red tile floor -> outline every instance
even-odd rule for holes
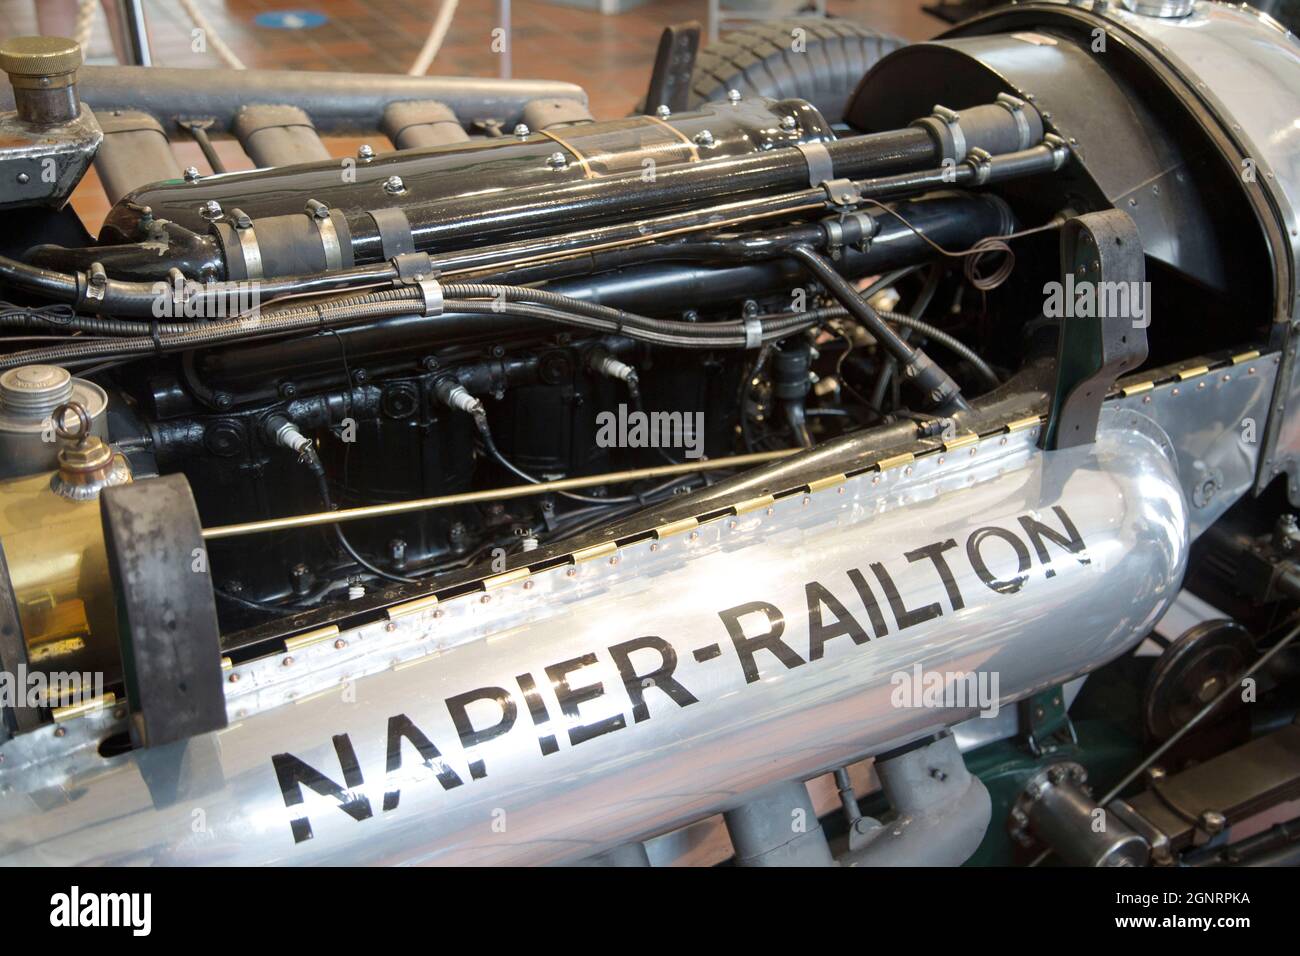
[[[233,51],[248,67],[366,72],[404,72],[415,59],[441,0],[199,0],[200,8]],[[514,77],[572,81],[587,90],[593,112],[599,119],[625,115],[644,93],[659,35],[665,24],[707,17],[707,0],[652,0],[624,14],[608,16],[547,0],[513,0],[511,26]],[[492,30],[499,25],[497,0],[462,0],[430,74],[497,76],[500,61],[491,48]],[[222,64],[213,52],[193,52],[190,22],[176,0],[145,0],[155,64],[178,67],[218,67]],[[908,39],[922,39],[937,33],[945,25],[921,11],[921,0],[829,0],[829,12]],[[0,0],[0,37],[37,32],[37,4],[47,31],[70,35],[75,31],[70,14],[59,25],[59,9],[75,10],[75,0]],[[313,10],[329,18],[323,25],[302,29],[277,29],[258,25],[254,18],[263,12]],[[107,207],[96,181],[88,176],[73,202],[93,232]],[[92,62],[115,62],[103,13],[97,12],[88,55]],[[248,168],[250,164],[234,142],[218,144],[231,169]],[[195,146],[179,143],[177,150],[182,162],[207,170]],[[342,140],[328,143],[339,156],[352,153],[360,140]]]

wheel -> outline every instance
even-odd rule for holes
[[[796,97],[812,102],[831,124],[840,122],[849,97],[866,71],[882,58],[906,42],[845,20],[789,19],[756,24],[726,35],[722,41],[699,50],[691,82],[690,107],[695,107],[707,101],[724,99],[730,89],[777,99]]]

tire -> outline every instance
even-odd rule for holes
[[[906,42],[845,20],[789,19],[756,24],[726,35],[720,42],[700,49],[691,82],[690,105],[692,109],[707,101],[724,99],[730,89],[777,99],[796,97],[812,102],[830,123],[841,123],[847,103],[860,78],[880,59]],[[794,39],[797,28],[803,30],[804,52],[794,52]]]

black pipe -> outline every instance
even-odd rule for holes
[[[927,404],[943,414],[969,410],[971,406],[962,398],[958,384],[923,351],[909,345],[885,323],[851,284],[836,272],[832,264],[808,245],[795,245],[789,254],[804,264],[809,270],[848,311],[863,324],[884,349],[900,363],[903,375],[919,388]]]
[[[802,265],[789,258],[739,262],[725,244],[700,241],[612,250],[565,262],[502,273],[493,280],[520,286],[569,273],[568,278],[548,282],[546,289],[579,300],[659,316],[693,310],[722,309],[746,299],[793,288],[806,281]],[[407,315],[276,343],[247,343],[208,352],[201,363],[206,380],[237,389],[283,375],[288,368],[296,381],[338,370],[341,348],[353,363],[415,361],[449,346],[554,334],[553,324],[515,316],[448,314],[430,317]],[[917,230],[906,227],[897,217],[883,212],[877,215],[878,230],[866,249],[844,247],[834,265],[843,275],[856,278],[929,259],[933,252],[921,235],[947,248],[966,248],[985,237],[1013,232],[1017,224],[1007,204],[996,196],[951,193],[905,201],[893,205]],[[790,229],[791,237],[821,238],[820,225]],[[603,273],[589,278],[571,275],[575,270]]]

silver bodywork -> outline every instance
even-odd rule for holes
[[[173,747],[103,759],[94,748],[119,721],[107,710],[44,729],[11,741],[0,777],[0,847],[10,863],[547,863],[568,861],[681,825],[740,802],[776,780],[803,779],[974,716],[979,705],[902,707],[897,691],[914,671],[996,675],[1000,705],[1084,673],[1128,649],[1150,629],[1177,591],[1188,554],[1188,515],[1169,439],[1136,410],[1107,409],[1097,445],[1044,454],[1035,427],[855,477],[671,536],[651,537],[478,593],[313,641],[286,655],[232,668],[228,685],[229,729]],[[936,603],[941,614],[901,630],[875,575],[870,582],[889,632],[858,643],[846,632],[825,641],[823,657],[811,661],[807,585],[818,581],[870,634],[874,629],[847,572],[882,563],[908,610]],[[784,615],[783,642],[798,659],[757,650],[750,682],[719,612],[764,601]],[[516,707],[510,730],[465,752],[447,701],[485,687],[501,687]],[[660,680],[623,682],[609,648],[653,634],[676,651],[676,669]],[[987,543],[980,552],[999,582],[1026,575],[1021,587],[996,590],[977,575],[965,548],[976,530],[999,527],[1025,540],[1028,569],[1006,541]],[[1061,529],[1055,506],[1064,510],[1086,547],[1076,554],[1048,540],[1048,563],[1030,546],[1021,517]],[[338,784],[332,797],[276,776],[275,755],[284,769],[295,759]],[[951,540],[947,585],[931,560],[907,559],[904,552]],[[489,728],[503,716],[499,702],[481,698],[465,709],[474,728]],[[518,675],[531,675],[545,710],[544,723],[531,718]],[[664,660],[659,650],[631,654],[636,674],[648,675]],[[768,615],[738,615],[744,640],[766,632]],[[419,728],[424,760],[409,736],[390,738],[393,725]],[[556,696],[567,679],[571,713],[563,716]],[[694,699],[671,698],[669,676]],[[840,617],[818,599],[824,626]],[[628,685],[640,691],[645,709],[637,713]]]

